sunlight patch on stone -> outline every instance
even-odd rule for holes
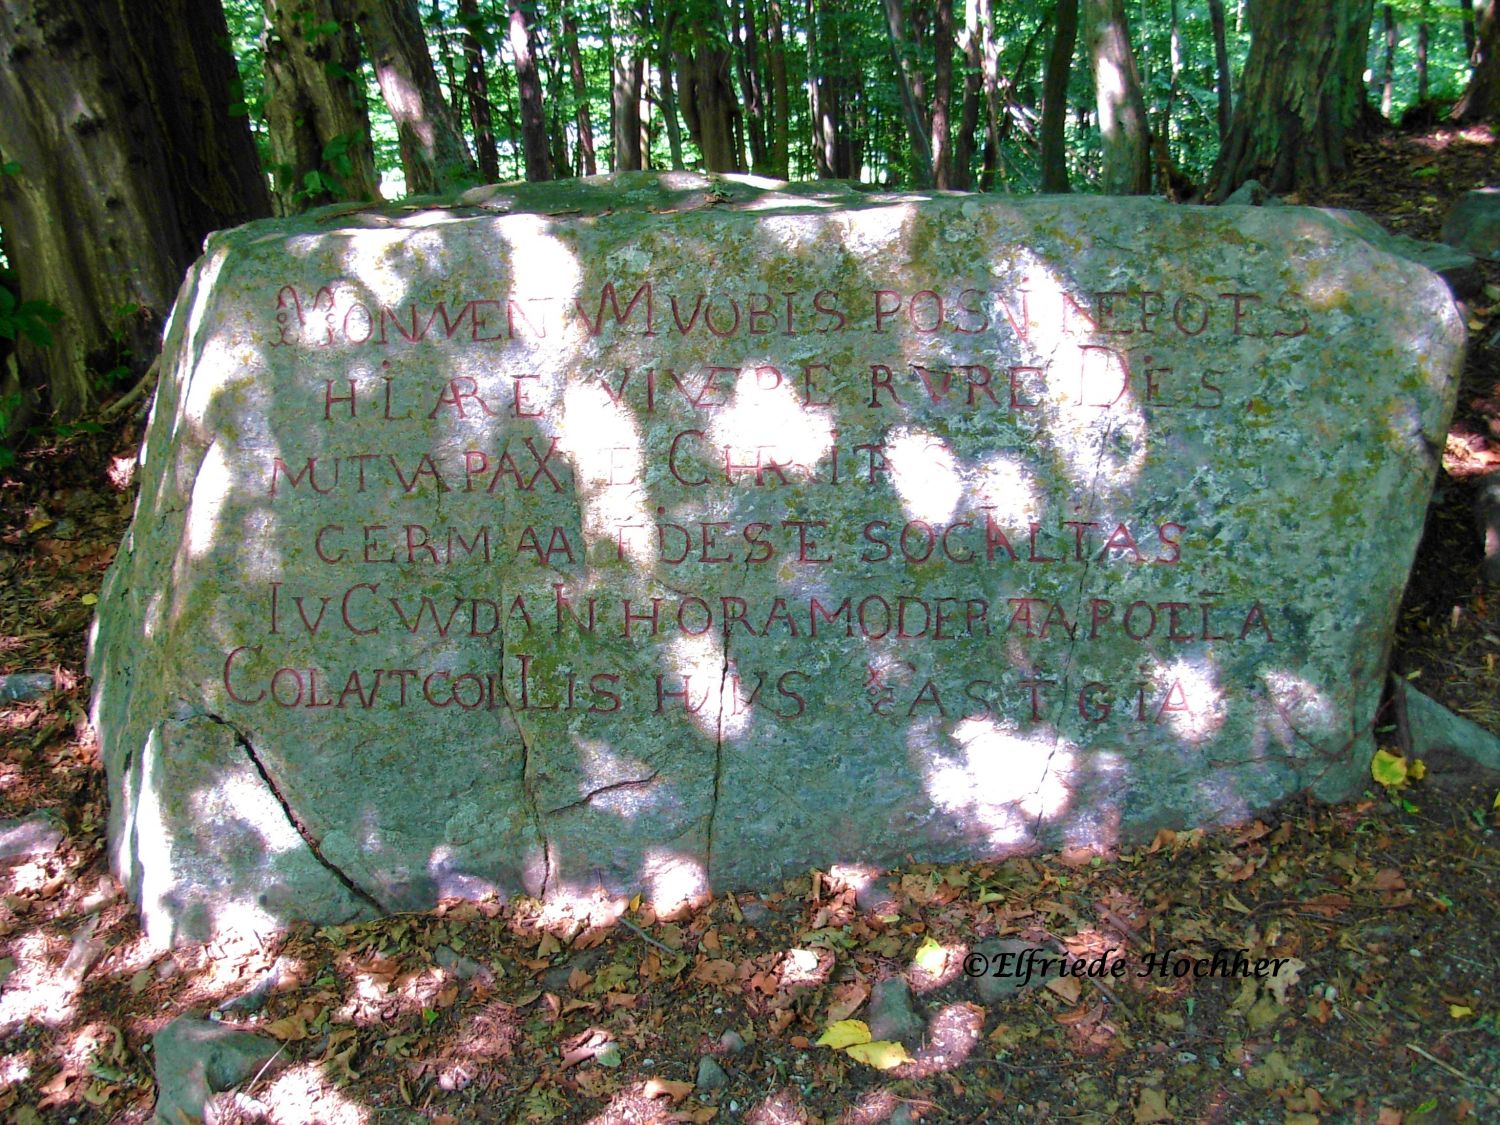
[[[233,490],[235,481],[222,445],[215,440],[207,450],[200,465],[190,498],[185,531],[187,553],[194,558],[201,558],[214,546],[221,513]]]
[[[652,555],[643,478],[644,458],[637,420],[623,405],[614,402],[600,383],[573,380],[565,388],[560,440],[574,467],[576,481],[583,503],[583,530],[589,542],[613,543],[636,564],[649,567]]]
[[[664,849],[647,847],[640,875],[648,888],[648,900],[659,915],[664,917],[702,900],[708,891],[706,872],[698,860]]]
[[[701,731],[713,737],[737,737],[747,729],[752,717],[749,709],[740,710],[729,695],[734,689],[730,681],[736,674],[734,662],[726,662],[722,644],[716,635],[706,632],[696,636],[680,635],[674,638],[669,651],[683,691],[688,693],[684,705]]]
[[[974,490],[981,506],[993,509],[992,516],[1005,531],[1026,533],[1031,522],[1040,522],[1045,509],[1045,501],[1035,475],[1020,457],[1009,453],[999,453],[985,461],[976,474]]]
[[[951,518],[962,496],[964,483],[953,453],[939,436],[907,427],[901,427],[888,434],[885,443],[885,451],[895,489],[909,518],[942,524]]]
[[[826,412],[802,407],[788,377],[775,366],[747,363],[738,376],[732,402],[716,413],[709,432],[726,457],[726,471],[732,466],[767,466],[776,462],[788,476],[812,477],[818,461],[834,446],[833,422]],[[747,479],[754,471],[745,469],[734,472],[735,479]],[[776,481],[776,474],[770,473],[768,479]]]
[[[355,284],[354,299],[363,304],[365,295],[359,288],[367,289],[375,304],[394,308],[407,298],[408,283],[399,251],[409,236],[402,230],[372,230],[359,232],[359,236],[347,239],[342,250],[344,264]],[[368,311],[372,319],[381,316],[377,306]],[[313,246],[322,240],[313,237]]]
[[[1157,715],[1166,722],[1177,737],[1188,743],[1198,744],[1214,736],[1223,726],[1229,715],[1224,693],[1219,685],[1215,666],[1208,657],[1178,658],[1169,664],[1155,661],[1152,679],[1161,698]]]
[[[934,747],[926,748],[922,771],[925,785],[935,804],[949,813],[974,819],[976,826],[988,832],[996,846],[1014,842],[1028,834],[1036,818],[1053,819],[1064,813],[1069,803],[1076,751],[1069,742],[1045,727],[1024,734],[1008,721],[1004,725],[986,717],[961,720],[950,735],[959,748],[958,755]]]
[[[655,772],[651,766],[618,753],[609,744],[599,740],[581,738],[575,734],[570,736],[579,755],[579,763],[584,776],[578,784],[580,800],[596,793],[589,801],[590,807],[602,809],[628,819],[650,809],[656,802],[653,788],[645,784],[629,785],[633,781],[643,782]],[[596,792],[611,786],[622,786],[607,792]]]
[[[1332,733],[1340,710],[1317,686],[1299,676],[1285,670],[1268,670],[1262,675],[1274,712],[1266,718],[1279,741],[1288,748],[1308,749],[1299,737]]]

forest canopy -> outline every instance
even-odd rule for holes
[[[643,169],[691,169],[792,179],[841,178],[869,185],[986,191],[1153,193],[1178,201],[1219,202],[1252,177],[1277,194],[1326,183],[1342,169],[1347,140],[1403,118],[1488,122],[1500,100],[1500,25],[1493,0],[1040,0],[152,0],[0,0],[0,361],[0,434],[9,442],[36,418],[75,422],[147,372],[181,276],[211,229],[331,203],[388,201],[500,180],[539,180]]]

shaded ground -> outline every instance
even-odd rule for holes
[[[1161,835],[1151,847],[1111,856],[1052,856],[997,865],[911,868],[861,892],[832,875],[801,878],[774,895],[722,898],[675,920],[632,911],[619,923],[598,903],[542,915],[526,904],[466,903],[362,926],[303,931],[252,948],[212,945],[153,959],[103,860],[104,783],[87,728],[83,652],[93,596],[129,516],[128,471],[140,433],[138,420],[114,431],[45,441],[0,478],[0,671],[53,670],[59,688],[36,702],[0,703],[0,818],[51,808],[66,821],[66,839],[57,853],[0,871],[0,1111],[16,1122],[146,1121],[153,1101],[150,1035],[177,1014],[207,1012],[265,985],[222,1017],[281,1038],[284,1052],[248,1090],[219,1099],[227,1121],[726,1121],[769,1122],[982,1121],[1444,1122],[1500,1120],[1500,967],[1496,778],[1442,761],[1406,793],[1330,808],[1297,806],[1232,832]],[[1500,595],[1485,594],[1472,508],[1481,480],[1500,463],[1500,287],[1467,309],[1472,336],[1464,392],[1402,618],[1393,667],[1421,690],[1500,732]],[[1431,238],[1456,194],[1500,179],[1500,150],[1483,130],[1383,140],[1357,150],[1349,183],[1313,202],[1364,209],[1394,231]],[[998,937],[1049,940],[1077,955],[1125,960],[1125,975],[984,998],[961,965],[973,945]],[[871,1019],[876,985],[904,976],[925,1029],[905,1062],[883,1071],[814,1041],[837,1018]],[[1209,956],[1221,949],[1284,959],[1280,973],[1264,981],[1136,975],[1151,956]],[[705,1056],[722,1068],[723,1086],[694,1090]],[[902,988],[876,990],[901,1015]]]

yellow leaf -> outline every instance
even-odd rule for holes
[[[929,935],[925,938],[914,955],[914,961],[915,965],[931,975],[939,975],[944,971],[947,961],[947,954],[943,947]]]
[[[892,1041],[875,1041],[853,1044],[846,1048],[846,1053],[855,1060],[880,1070],[887,1070],[913,1061],[901,1043]]]
[[[1455,1004],[1449,1004],[1450,1017],[1454,1019],[1462,1019],[1473,1015],[1473,1010],[1470,1006]]]
[[[1500,809],[1500,791],[1497,791],[1495,799],[1491,807],[1495,809]]]
[[[851,1045],[868,1044],[872,1039],[868,1024],[859,1020],[847,1019],[830,1024],[819,1037],[816,1044],[834,1049],[842,1049]]]
[[[1405,784],[1408,773],[1408,767],[1404,758],[1385,749],[1378,749],[1371,763],[1371,773],[1374,780],[1383,786],[1390,787],[1398,787]]]
[[[1408,777],[1414,781],[1419,781],[1423,779],[1427,771],[1427,767],[1422,759],[1415,759],[1410,764],[1408,768]]]
[[[1167,1098],[1165,1092],[1152,1088],[1142,1088],[1133,1111],[1133,1120],[1136,1125],[1151,1125],[1158,1122],[1170,1122],[1173,1118],[1167,1106]]]
[[[83,605],[88,606],[92,606],[98,603],[98,596],[92,593],[88,593],[83,595],[80,600]]]

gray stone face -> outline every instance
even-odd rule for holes
[[[111,783],[113,858],[159,939],[424,907],[445,895],[643,891],[661,901],[713,888],[764,886],[807,867],[990,856],[1230,820],[1302,790],[1333,798],[1362,788],[1388,642],[1456,389],[1464,331],[1443,282],[1317,210],[1172,207],[1146,200],[923,196],[636,174],[588,182],[477,190],[444,209],[327,211],[216,234],[187,279],[171,320],[134,522],[104,589],[92,659],[96,718]]]
[[[1476,256],[1493,260],[1500,256],[1500,189],[1486,188],[1467,192],[1443,219],[1442,236],[1444,241]]]

